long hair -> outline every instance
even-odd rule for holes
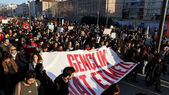
[[[34,58],[34,55],[37,55],[38,57],[38,63],[41,63],[43,59],[42,59],[41,55],[37,54],[39,53],[35,53],[31,56],[30,61],[31,62],[33,62]]]

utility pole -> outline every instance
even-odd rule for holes
[[[29,14],[29,30],[31,30],[31,19],[30,6],[30,1],[28,1],[28,6],[29,10],[28,8],[29,12],[28,10]]]
[[[106,2],[107,6],[106,17],[106,29],[108,26],[108,20],[109,16],[108,18],[109,10],[109,0],[105,0],[108,2]]]
[[[161,11],[161,16],[160,21],[158,34],[157,43],[158,52],[160,52],[161,43],[163,34],[164,27],[166,16],[168,5],[168,0],[163,0],[163,3]]]
[[[97,6],[97,27],[99,27],[99,22],[100,10],[100,0],[96,0],[98,1]]]

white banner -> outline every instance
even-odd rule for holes
[[[111,33],[110,36],[113,40],[114,39],[116,38],[116,33]]]
[[[64,31],[64,28],[62,27],[58,27],[57,29],[57,33],[58,32],[60,33]]]
[[[112,30],[113,29],[104,29],[104,30],[103,34],[107,35],[111,35],[110,34]]]
[[[137,65],[133,63],[127,63],[120,59],[113,50],[109,49],[111,48],[102,47],[102,48],[90,51],[86,51],[82,50],[67,52],[57,52],[43,53],[42,55],[44,62],[44,68],[46,69],[47,73],[51,78],[53,80],[60,74],[61,74],[64,68],[68,66],[70,66],[74,67],[76,71],[75,72],[74,76],[70,82],[69,89],[69,94],[72,95],[82,95],[86,94],[87,95],[99,95],[107,88],[112,84],[119,82],[125,76]]]
[[[68,26],[68,30],[73,30],[74,26]]]
[[[48,28],[52,30],[54,29],[54,25],[48,25]]]
[[[2,23],[4,24],[8,24],[8,20],[4,19],[2,19]]]

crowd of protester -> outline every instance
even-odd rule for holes
[[[166,40],[166,37],[163,37],[163,40],[160,53],[157,52],[156,44],[157,36],[156,31],[153,32],[151,36],[146,34],[146,29],[139,26],[135,27],[134,31],[129,31],[133,28],[128,26],[126,27],[118,27],[114,26],[113,33],[116,33],[116,38],[113,38],[109,35],[104,35],[104,31],[105,27],[103,26],[98,27],[95,25],[91,25],[72,23],[66,23],[62,25],[56,23],[52,25],[54,25],[54,29],[49,29],[48,24],[54,21],[47,22],[39,21],[32,21],[30,29],[22,29],[23,20],[15,24],[15,20],[7,24],[1,24],[2,31],[5,35],[3,39],[1,40],[0,45],[0,90],[1,95],[12,95],[12,93],[15,95],[31,95],[28,90],[28,94],[18,94],[17,90],[18,91],[22,91],[22,89],[16,90],[21,87],[19,85],[23,88],[25,83],[35,83],[36,87],[40,90],[34,89],[34,86],[29,88],[35,91],[33,95],[38,95],[35,90],[37,90],[40,95],[57,95],[52,93],[57,93],[56,89],[56,84],[52,82],[52,81],[47,75],[43,67],[43,60],[41,56],[41,52],[68,51],[72,51],[81,49],[84,50],[90,50],[104,46],[112,48],[117,54],[120,58],[127,62],[133,62],[138,65],[135,68],[126,78],[134,81],[132,82],[137,82],[137,73],[146,74],[145,81],[147,84],[147,86],[151,86],[154,82],[156,84],[155,89],[156,91],[160,92],[160,74],[168,75],[167,70],[167,63],[169,63],[169,41]],[[63,27],[63,32],[58,32],[58,27]],[[73,30],[69,30],[67,26],[73,26]],[[113,85],[112,88],[114,88],[118,85]],[[119,95],[119,86],[117,90]],[[18,83],[23,80],[25,82]],[[35,72],[29,72],[33,70]],[[33,78],[35,80],[30,80]],[[23,91],[22,93],[27,93]],[[58,92],[59,93],[63,92]]]

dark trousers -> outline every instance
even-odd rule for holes
[[[160,90],[161,84],[160,80],[160,76],[155,76],[154,79],[155,84],[155,88],[156,90]]]
[[[5,74],[3,78],[3,85],[2,83],[3,87],[4,91],[5,91],[5,95],[12,95],[14,88],[17,83],[23,79],[20,78],[22,78],[19,73],[14,73],[16,74]]]
[[[137,74],[140,69],[140,65],[137,65],[132,72],[132,80],[136,81],[137,77]]]

